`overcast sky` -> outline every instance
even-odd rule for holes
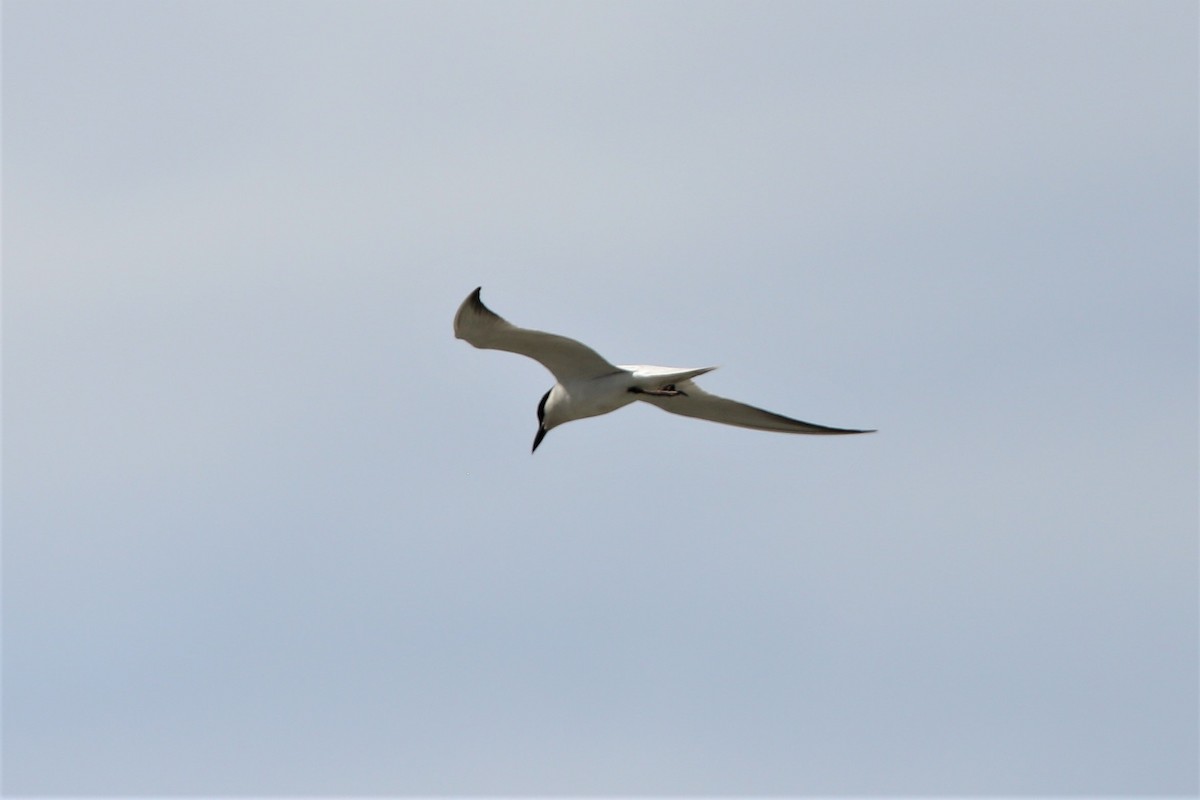
[[[4,296],[4,790],[8,795],[807,794],[1196,794],[1198,779],[1197,324],[1197,5],[1193,2],[99,2],[9,1],[3,15]],[[479,284],[486,303],[513,322],[578,337],[615,362],[718,366],[704,387],[818,424],[880,429],[869,437],[799,437],[748,431],[667,415],[644,404],[554,430],[532,457],[536,402],[553,381],[537,363],[453,339],[455,308]]]

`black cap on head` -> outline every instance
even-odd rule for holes
[[[547,391],[540,400],[537,409],[537,414],[539,425],[533,444],[531,452],[535,452],[548,430],[544,426],[545,406],[551,391]]]

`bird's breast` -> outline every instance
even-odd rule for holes
[[[619,373],[586,380],[573,382],[563,385],[563,408],[565,420],[577,419],[605,414],[627,405],[637,399],[628,390],[631,383],[628,373]]]

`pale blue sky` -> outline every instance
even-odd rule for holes
[[[8,795],[803,794],[1196,794],[1198,786],[1197,299],[1197,6],[1191,2],[487,3],[89,2],[4,3],[4,790]],[[806,421],[881,430],[869,438],[788,437],[699,423],[642,406],[557,429],[531,457],[536,402],[552,381],[534,361],[470,348],[450,333],[456,305],[480,283],[490,306],[516,323],[577,336],[617,363],[720,364],[704,386]]]

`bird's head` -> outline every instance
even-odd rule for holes
[[[546,392],[540,400],[537,408],[538,426],[531,452],[535,452],[546,434],[561,422],[555,413],[558,399],[558,384]]]

